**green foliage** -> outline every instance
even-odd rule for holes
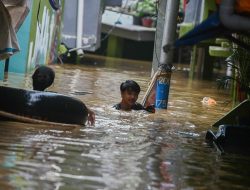
[[[249,99],[250,95],[250,52],[248,48],[237,45],[232,43],[230,44],[233,54],[226,59],[227,63],[232,69],[234,74],[231,76],[225,76],[221,78],[217,79],[218,87],[219,88],[227,88],[229,81],[232,80],[236,82],[237,83],[237,87],[240,91],[245,92],[248,96]],[[238,40],[243,43],[249,46],[250,44],[250,37],[242,34],[235,34]]]
[[[249,95],[250,93],[250,55],[249,50],[247,50],[239,46],[238,47],[234,49],[234,52],[232,56],[233,64],[234,62],[236,69],[237,67],[237,77],[241,86],[241,88],[247,92]],[[250,38],[247,36],[242,35],[238,35],[238,39],[246,44],[250,45]]]
[[[134,8],[134,14],[139,17],[148,16],[156,16],[157,10],[157,1],[155,0],[145,0],[137,2]]]

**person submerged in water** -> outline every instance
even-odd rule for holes
[[[154,106],[149,106],[145,108],[144,106],[139,103],[136,102],[138,98],[138,96],[140,92],[140,86],[135,81],[131,80],[126,80],[126,81],[121,83],[120,88],[121,95],[122,99],[121,102],[113,106],[115,109],[120,110],[128,111],[135,110],[145,110],[149,112],[154,113],[155,111]]]
[[[32,76],[33,88],[33,90],[43,91],[47,88],[53,84],[55,76],[55,73],[53,69],[47,66],[38,66]]]
[[[55,73],[53,69],[47,66],[38,66],[32,76],[32,78],[33,90],[42,91],[43,91],[52,85],[54,81],[55,75]],[[87,107],[88,111],[88,122],[90,125],[94,125],[95,123],[95,113]]]

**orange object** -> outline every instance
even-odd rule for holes
[[[202,105],[208,105],[208,106],[217,104],[217,102],[213,99],[209,97],[204,97],[202,101],[200,101],[204,104]]]
[[[250,14],[250,0],[237,0],[236,2],[235,9],[237,13]],[[220,4],[222,0],[215,0],[216,4]]]
[[[236,6],[235,8],[236,12],[240,13],[249,14],[250,14],[250,1],[248,0],[237,0],[236,2]]]

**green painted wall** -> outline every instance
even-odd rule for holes
[[[42,0],[36,0],[38,1],[33,1],[32,10],[32,15],[31,28],[32,34],[31,32],[30,39],[31,41],[35,41],[35,36],[37,35],[35,35],[37,31],[37,23],[40,22],[38,23],[42,22],[43,14],[44,13],[43,10],[45,6],[48,10],[51,15],[52,13],[52,9],[50,7],[49,1],[45,0],[46,1]],[[40,4],[40,10],[39,7],[39,2]]]
[[[8,70],[10,72],[20,73],[24,73],[26,72],[26,68],[28,56],[29,42],[30,36],[31,30],[30,32],[31,20],[31,14],[32,10],[31,10],[25,19],[23,23],[17,33],[17,37],[20,48],[20,52],[17,53],[10,57],[9,61],[9,65]]]
[[[42,65],[51,63],[55,62],[57,55],[57,49],[60,42],[60,35],[61,27],[62,13],[58,11],[57,12],[52,9],[48,0],[43,0],[39,1],[33,1],[32,15],[31,28],[30,40],[29,49],[29,55],[30,59],[28,61],[27,67],[27,71],[33,70],[36,65]],[[39,7],[39,2],[40,4],[40,10]],[[64,1],[61,2],[64,4]]]

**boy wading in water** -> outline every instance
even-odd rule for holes
[[[153,106],[144,107],[140,104],[136,102],[138,98],[138,96],[140,92],[140,87],[135,81],[131,80],[126,80],[125,82],[121,83],[120,88],[121,95],[122,99],[121,102],[115,105],[114,106],[115,109],[120,110],[128,111],[135,110],[145,110],[154,114],[155,110]]]

